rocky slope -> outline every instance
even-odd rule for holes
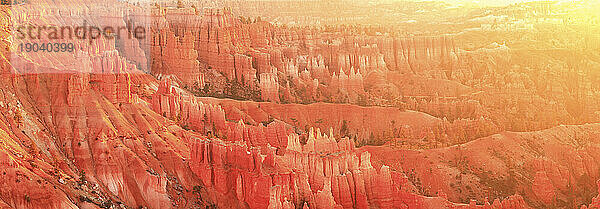
[[[366,147],[361,150],[371,152],[376,165],[381,164],[389,165],[392,169],[396,166],[407,171],[422,192],[432,194],[441,191],[448,195],[449,199],[454,201],[465,202],[471,199],[475,199],[479,202],[508,194],[522,194],[530,205],[541,208],[572,208],[584,204],[588,204],[597,193],[595,182],[598,178],[598,137],[600,133],[597,124],[577,126],[562,126],[542,131],[518,133],[512,132],[506,132],[479,139],[468,143],[441,149],[418,151],[411,151],[380,147]]]

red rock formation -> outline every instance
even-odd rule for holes
[[[350,68],[350,74],[346,75],[343,70],[340,70],[340,75],[338,76],[334,73],[331,79],[331,83],[329,87],[331,91],[335,94],[339,92],[344,93],[349,95],[350,102],[355,103],[357,100],[359,95],[364,95],[364,91],[363,78],[360,72],[361,71],[355,72],[354,68]]]
[[[413,71],[419,71],[428,70],[433,67],[454,62],[453,56],[457,53],[456,48],[454,45],[454,40],[450,37],[441,36],[443,37],[427,37],[407,38],[395,39],[393,42],[393,46],[394,52],[392,53],[394,57],[393,62],[396,69],[404,71],[408,70]]]
[[[267,22],[257,22],[256,24],[252,24],[250,29],[249,30],[249,35],[252,42],[251,46],[255,48],[264,48],[271,44],[271,35],[272,31],[270,29],[271,25]]]
[[[459,191],[465,189],[467,185],[477,194],[486,194],[481,192],[492,187],[491,198],[498,195],[501,190],[496,190],[493,186],[495,181],[486,180],[492,172],[495,179],[513,179],[509,181],[527,181],[532,182],[527,184],[518,184],[516,188],[523,197],[534,203],[536,207],[557,204],[556,199],[563,197],[565,191],[573,190],[580,191],[590,190],[589,185],[579,185],[574,187],[570,182],[581,181],[588,182],[598,178],[597,168],[598,164],[590,160],[597,156],[596,131],[597,124],[578,126],[563,126],[537,132],[517,133],[504,133],[482,138],[462,145],[422,152],[403,151],[398,149],[367,147],[363,150],[373,153],[378,163],[387,164],[394,162],[397,157],[403,156],[405,161],[397,165],[406,170],[414,170],[415,178],[419,178],[423,187],[435,191],[443,190],[451,201],[458,201],[462,196]],[[590,140],[590,144],[578,149],[557,141],[575,136],[578,140]],[[519,177],[507,175],[508,169],[523,169],[518,173],[525,172],[535,174],[530,177],[523,176]],[[583,196],[578,196],[573,200],[565,203],[571,206],[575,205],[579,206],[585,201]],[[476,200],[481,201],[489,196],[481,195]],[[447,166],[446,169],[432,169],[438,166]],[[465,183],[463,179],[475,179],[470,183]],[[450,160],[443,163],[440,157]],[[473,155],[468,153],[478,153]]]
[[[235,30],[231,29],[237,23],[232,20],[231,12],[216,9],[205,9],[203,17],[196,49],[198,50],[198,60],[205,62],[210,66],[221,72],[230,80],[234,80],[236,76],[236,68],[234,65],[234,44],[236,40],[234,37]]]
[[[284,60],[284,56],[282,51],[278,49],[273,49],[275,50],[270,51],[271,62],[270,64],[276,68],[281,71],[283,68]]]
[[[196,38],[189,30],[183,36],[175,36],[175,33],[166,28],[161,30],[157,35],[152,37],[151,56],[153,65],[152,66],[152,70],[154,74],[175,75],[185,83],[190,85],[195,83],[200,84],[201,82],[199,63],[196,59],[199,53],[194,48],[194,41]]]
[[[262,100],[267,101],[278,102],[279,100],[279,84],[278,80],[277,73],[261,73],[260,76],[259,83],[259,87],[261,91],[261,96]]]
[[[287,143],[287,136],[293,131],[292,127],[284,123],[279,121],[270,123],[265,127],[262,123],[256,126],[251,125],[247,125],[241,120],[237,123],[227,123],[228,126],[226,139],[230,141],[243,141],[247,143],[252,146],[260,147],[273,146],[279,148],[284,148]]]
[[[77,208],[60,189],[52,186],[52,184],[46,181],[19,163],[18,158],[23,158],[23,156],[17,153],[13,154],[8,152],[8,147],[3,146],[0,152],[0,166],[2,169],[0,183],[1,192],[0,197],[2,197],[0,201],[0,206],[10,208]],[[11,138],[7,132],[0,130],[2,137],[6,142]],[[1,125],[6,129],[6,123]]]
[[[259,103],[244,101],[226,100],[210,98],[200,98],[204,103],[211,104],[220,104],[226,113],[226,119],[236,121],[242,120],[253,125],[263,121],[268,121],[270,116],[274,119],[282,121],[299,128],[313,126],[320,129],[327,130],[332,127],[336,136],[350,136],[355,137],[358,142],[369,139],[371,135],[378,136],[383,136],[391,130],[396,130],[400,132],[404,129],[411,129],[405,133],[405,138],[422,138],[421,134],[431,128],[441,125],[442,120],[436,118],[426,114],[410,111],[402,111],[396,108],[370,107],[362,107],[354,105],[321,103],[306,105],[290,104]],[[471,123],[465,123],[466,126]],[[454,130],[450,128],[447,130]]]
[[[131,81],[129,72],[136,72],[137,70],[135,66],[128,65],[125,59],[119,56],[118,52],[114,51],[111,53],[107,52],[101,57],[97,57],[92,62],[92,73],[89,78],[92,88],[102,93],[107,99],[113,103],[129,103],[131,99],[131,94],[130,89]]]
[[[226,128],[225,114],[220,106],[202,103],[197,98],[189,96],[185,94],[179,94],[171,84],[170,80],[166,79],[159,83],[160,84],[156,93],[152,96],[151,106],[154,111],[162,115],[175,121],[181,122],[182,125],[187,126],[191,129],[205,134],[209,133],[216,134],[217,131],[223,132]]]
[[[354,143],[350,140],[344,139],[337,142],[332,136],[322,135],[318,129],[316,134],[311,131],[307,145],[301,145],[298,136],[292,134],[288,138],[288,145],[282,154],[275,154],[275,150],[270,148],[262,149],[263,155],[258,149],[249,147],[244,143],[225,143],[213,140],[199,139],[193,144],[190,167],[204,182],[222,193],[234,192],[238,200],[246,202],[250,208],[284,207],[299,205],[303,199],[313,208],[367,208],[372,206],[382,208],[398,207],[419,208],[428,208],[435,204],[456,207],[461,207],[440,199],[431,199],[412,194],[402,188],[410,188],[407,178],[385,166],[378,170],[372,167],[369,153],[365,152],[358,156],[354,151]],[[515,197],[498,203],[494,203],[493,207],[516,208],[528,208],[521,197]]]
[[[178,195],[171,191],[178,184],[183,184],[188,191],[199,183],[185,165],[182,156],[186,156],[189,151],[184,141],[175,136],[181,129],[167,129],[166,120],[145,106],[132,92],[131,76],[141,76],[134,63],[115,50],[115,41],[101,38],[96,40],[73,40],[76,50],[72,53],[13,53],[9,65],[0,65],[11,69],[1,69],[0,79],[2,95],[0,125],[0,167],[2,178],[0,185],[0,207],[25,208],[72,208],[125,207],[171,208],[176,201],[171,202],[170,197]],[[81,8],[74,2],[68,2],[73,15],[95,23],[106,20],[106,24],[119,24],[112,21],[119,18],[122,23],[123,17],[104,17],[103,9],[108,6],[91,4]],[[45,23],[73,21],[71,16],[35,16],[31,17]],[[119,12],[122,3],[108,2]],[[103,17],[98,20],[91,20],[95,17]],[[90,16],[88,9],[94,11]]]
[[[588,206],[584,206],[586,205],[581,206],[581,209],[595,209],[600,208],[600,181],[597,182],[598,186],[599,194],[597,197],[593,198],[591,204]]]
[[[255,80],[257,80],[256,76],[256,72],[257,72],[252,66],[252,58],[241,54],[235,54],[234,58],[235,68],[235,75],[238,81],[241,82],[249,84],[250,87],[254,87],[253,85]]]
[[[271,65],[271,59],[270,54],[256,51],[252,51],[251,50],[250,55],[253,59],[253,63],[257,70],[259,74],[268,73],[273,72],[273,68]]]
[[[544,172],[537,172],[535,176],[534,181],[532,185],[532,190],[536,191],[535,195],[539,199],[546,204],[550,205],[554,199],[556,194],[555,193],[555,189],[552,185],[552,182],[547,176]]]
[[[308,60],[306,68],[311,72],[312,77],[323,81],[327,83],[331,82],[330,81],[329,72],[329,68],[325,64],[322,56],[318,56]]]
[[[93,84],[88,88],[88,82],[93,82],[90,78],[107,80],[128,74],[35,74],[28,76],[20,76],[12,78],[14,84],[24,86],[15,89],[13,96],[5,100],[14,109],[10,112],[4,106],[2,120],[11,122],[2,127],[3,140],[7,140],[15,136],[14,141],[10,143],[14,148],[3,147],[3,151],[10,153],[12,160],[3,165],[19,164],[16,170],[1,168],[10,176],[3,185],[11,188],[23,181],[24,189],[33,189],[29,192],[20,192],[15,196],[5,196],[7,189],[0,193],[11,207],[44,208],[50,207],[59,208],[75,208],[74,204],[83,204],[83,200],[78,200],[78,195],[85,195],[91,198],[90,202],[100,204],[117,196],[125,204],[133,206],[144,205],[153,208],[163,208],[172,206],[165,191],[167,179],[163,176],[153,175],[146,171],[151,168],[156,171],[164,172],[157,164],[149,165],[151,155],[145,148],[138,136],[142,130],[135,129],[126,121],[136,116],[140,122],[145,121],[138,111],[127,117],[123,116],[111,101],[111,97],[102,95],[113,91],[108,88],[111,84]],[[74,186],[78,178],[86,178],[85,188],[95,187],[96,195],[90,195],[90,190],[76,191]],[[153,143],[159,150],[163,139],[149,137],[145,143]],[[135,104],[120,103],[119,108],[131,108],[136,109]],[[173,153],[157,151],[160,159]],[[21,131],[17,131],[19,127],[28,127]],[[39,112],[39,115],[32,114],[33,111]],[[117,103],[120,98],[116,92]]]

